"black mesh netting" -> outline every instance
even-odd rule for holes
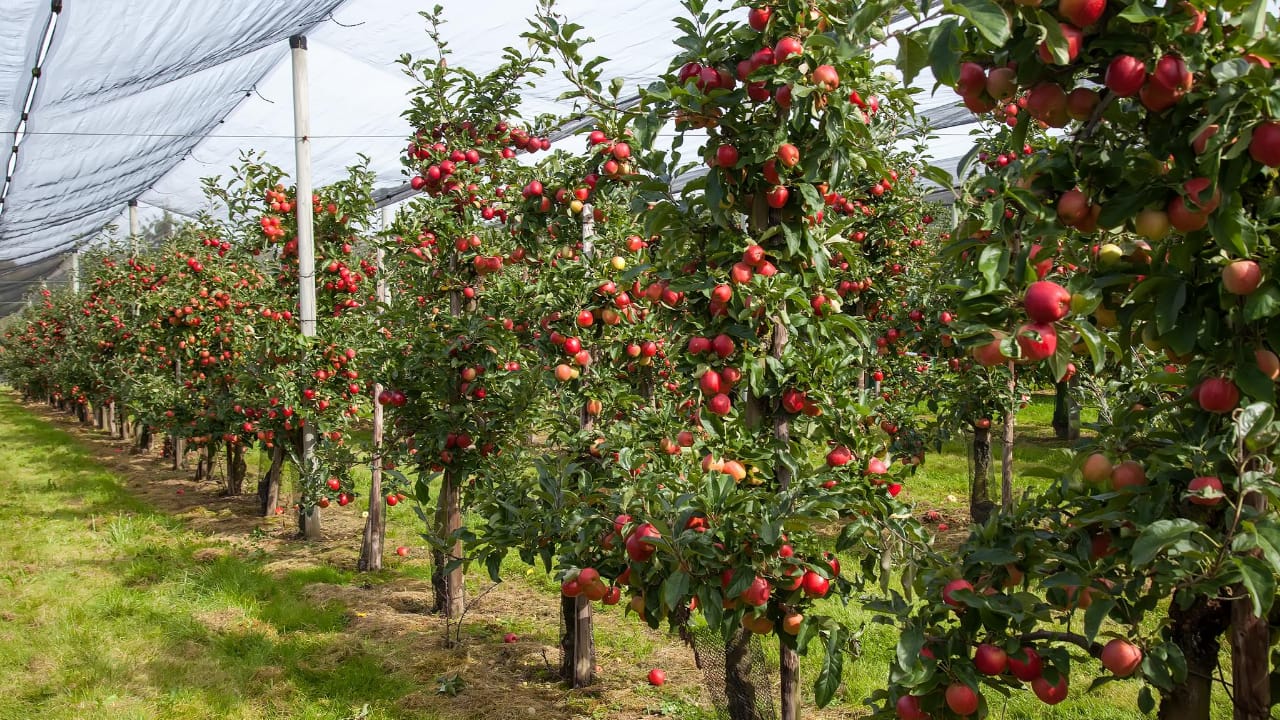
[[[720,632],[706,626],[692,627],[686,626],[682,633],[693,649],[697,665],[703,672],[705,687],[719,717],[728,720],[772,720],[776,717],[773,699],[774,676],[765,660],[760,636],[741,630],[727,642]]]

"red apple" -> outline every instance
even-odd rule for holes
[[[1067,43],[1068,55],[1066,65],[1074,63],[1080,52],[1083,40],[1083,33],[1078,27],[1060,22],[1060,29]],[[1058,64],[1048,46],[1047,42],[1042,42],[1038,48],[1039,57],[1046,65]],[[1086,3],[1091,0],[1082,0]]]
[[[1225,378],[1211,377],[1202,381],[1196,388],[1196,397],[1201,408],[1208,412],[1222,414],[1229,413],[1235,409],[1239,403],[1240,395],[1238,388],[1232,381]]]
[[[1070,312],[1071,293],[1061,286],[1053,282],[1047,281],[1036,281],[1029,286],[1024,297],[1024,307],[1030,320],[1040,323],[1052,323],[1062,319]]]
[[[1048,705],[1055,705],[1061,702],[1065,699],[1068,693],[1068,678],[1064,673],[1060,678],[1057,684],[1051,685],[1044,677],[1038,677],[1032,681],[1032,689],[1036,696],[1043,702]]]
[[[662,669],[654,668],[648,674],[648,682],[654,686],[662,686],[666,680],[666,674]]]
[[[735,166],[739,159],[739,155],[738,151],[734,146],[727,144],[722,144],[716,149],[715,163],[722,168],[731,168]]]
[[[1206,506],[1216,506],[1224,499],[1222,494],[1223,486],[1221,482],[1217,477],[1207,476],[1201,476],[1193,479],[1188,485],[1189,501],[1194,504]]]
[[[1104,77],[1104,85],[1119,97],[1130,97],[1138,93],[1146,81],[1146,67],[1143,61],[1131,55],[1118,55],[1109,64]]]
[[[1031,362],[1037,362],[1052,356],[1057,350],[1057,336],[1053,326],[1047,323],[1029,322],[1020,327],[1015,337],[1024,359]]]
[[[751,8],[748,13],[748,23],[751,28],[759,32],[763,32],[766,28],[770,19],[772,12],[772,8],[768,6]]]
[[[1268,167],[1280,167],[1280,122],[1274,121],[1266,121],[1254,127],[1249,147],[1249,154],[1256,161]]]
[[[1106,10],[1107,0],[1060,0],[1058,7],[1058,13],[1069,22],[1079,28],[1085,28],[1097,22]]]
[[[1179,56],[1170,54],[1162,57],[1157,62],[1154,70],[1150,78],[1151,82],[1172,93],[1189,91],[1193,85],[1193,77],[1185,62]]]
[[[971,62],[964,62],[959,69],[959,78],[955,88],[957,93],[963,97],[977,96],[985,90],[987,81],[985,69],[981,65]]]
[[[1019,653],[1009,654],[1009,668],[1013,675],[1024,682],[1029,682],[1041,677],[1043,669],[1043,661],[1033,647],[1024,646]]]
[[[1003,649],[991,644],[983,643],[976,648],[974,659],[974,667],[982,674],[993,676],[997,676],[1006,672],[1008,665],[1008,655]]]
[[[979,694],[967,685],[957,682],[947,686],[945,693],[946,704],[951,711],[960,716],[968,716],[974,714],[979,706]]]
[[[1237,260],[1228,264],[1222,271],[1222,283],[1227,292],[1236,295],[1246,296],[1255,292],[1260,285],[1262,280],[1261,269],[1257,262],[1250,260]]]
[[[1113,490],[1119,491],[1131,488],[1146,486],[1147,479],[1144,467],[1138,462],[1131,460],[1126,460],[1114,466],[1111,475],[1111,485]]]
[[[1118,677],[1129,677],[1138,669],[1143,658],[1143,652],[1137,646],[1123,639],[1117,638],[1108,642],[1103,648],[1100,658],[1104,667]]]
[[[1066,112],[1070,118],[1080,121],[1086,121],[1091,117],[1099,101],[1098,93],[1094,89],[1078,87],[1069,92],[1066,98]]]
[[[972,591],[973,587],[971,583],[964,579],[956,579],[947,583],[944,587],[942,594],[942,598],[944,603],[954,608],[961,608],[965,607],[963,602],[952,597],[952,593],[958,590],[965,590]]]
[[[931,716],[921,709],[919,697],[911,695],[902,695],[897,701],[895,705],[896,710],[899,720],[931,720]]]

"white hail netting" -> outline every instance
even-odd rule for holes
[[[84,242],[109,222],[124,226],[126,201],[139,197],[144,224],[165,210],[189,216],[204,207],[199,178],[226,173],[243,148],[264,151],[267,161],[293,173],[291,78],[287,38],[295,33],[308,36],[314,181],[317,186],[338,179],[360,153],[368,156],[381,188],[405,182],[399,158],[410,130],[401,115],[411,83],[395,61],[402,53],[428,57],[433,53],[419,12],[435,5],[437,0],[219,0],[175,0],[166,4],[133,0],[64,0],[7,200],[0,215],[0,279],[10,263],[29,263]],[[683,12],[677,0],[560,0],[558,10],[585,27],[582,33],[599,41],[593,51],[611,58],[604,74],[626,79],[626,96],[661,73],[676,50],[670,18]],[[444,1],[444,34],[457,64],[483,73],[498,63],[502,47],[528,48],[521,39],[535,0]],[[50,11],[49,0],[6,0],[0,29],[0,131],[12,133]],[[932,78],[925,74],[917,81],[923,113],[948,127],[932,147],[933,158],[949,171],[969,142],[966,125],[973,120],[947,88],[931,95]],[[525,116],[568,110],[555,100],[568,86],[554,69],[524,93]],[[876,54],[891,59],[895,48],[886,46]],[[0,136],[0,150],[7,149],[11,135]]]

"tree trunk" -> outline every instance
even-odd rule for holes
[[[185,439],[175,433],[171,437],[172,459],[172,470],[179,471],[186,468],[186,444]]]
[[[1075,440],[1079,438],[1080,429],[1079,422],[1079,408],[1070,391],[1071,385],[1066,381],[1055,383],[1055,407],[1052,422],[1056,437],[1060,440]]]
[[[307,508],[304,502],[299,502],[299,529],[302,536],[308,540],[322,540],[321,508],[314,504]],[[314,433],[309,425],[305,425],[296,432],[299,449],[298,457],[303,461],[304,465],[313,457]],[[300,469],[299,476],[305,479],[308,475],[310,468],[305,466]]]
[[[1230,641],[1231,649],[1234,710],[1234,720],[1266,720],[1271,717],[1270,636],[1269,620],[1254,616],[1248,592],[1241,586],[1237,586],[1235,594],[1237,598],[1232,604]],[[1251,492],[1242,501],[1260,512],[1266,508],[1266,500],[1260,493]]]
[[[584,596],[580,595],[576,597],[561,597],[561,612],[564,629],[561,641],[562,655],[560,673],[562,679],[576,689],[586,687],[595,682],[595,652],[593,634],[593,622],[592,603]]]
[[[151,451],[152,439],[151,427],[145,423],[139,423],[139,428],[137,446],[139,452],[147,452]]]
[[[244,458],[244,445],[239,442],[228,442],[227,447],[227,460],[226,487],[228,496],[237,496],[242,494],[244,477],[247,472],[247,464]]]
[[[280,483],[285,457],[285,448],[283,442],[277,441],[273,446],[270,464],[266,474],[259,484],[260,514],[264,517],[270,517],[274,516],[279,505]]]
[[[589,686],[594,683],[595,653],[593,631],[593,606],[585,597],[579,596],[575,598],[562,598],[561,611],[563,624],[561,677],[575,689]],[[586,402],[579,409],[578,424],[581,429],[590,430],[593,426],[593,418],[587,411]],[[584,234],[584,255],[590,257],[590,237]],[[588,454],[582,462],[593,462]],[[590,211],[584,209],[583,215],[588,217]]]
[[[1219,638],[1226,629],[1230,618],[1230,610],[1220,602],[1199,598],[1191,608],[1183,611],[1176,602],[1170,605],[1169,617],[1172,622],[1170,637],[1181,649],[1186,659],[1187,675],[1185,682],[1166,695],[1162,696],[1157,716],[1158,720],[1209,720],[1211,708],[1212,675],[1218,664],[1219,652]]]
[[[1001,509],[1006,512],[1012,510],[1013,500],[1013,470],[1014,456],[1015,422],[1018,400],[1017,396],[1016,369],[1012,361],[1009,363],[1010,377],[1008,384],[1008,394],[1006,411],[1004,419],[1001,476]]]
[[[383,551],[385,535],[385,505],[383,500],[382,481],[383,465],[382,452],[384,425],[384,410],[378,398],[384,387],[379,383],[375,383],[372,390],[374,399],[373,410],[371,481],[369,496],[368,515],[364,526],[360,554],[357,567],[360,572],[378,571],[382,569]]]
[[[451,564],[462,559],[462,545],[459,539],[450,540],[461,527],[460,486],[455,470],[447,468],[442,477],[437,510],[437,537],[443,543],[451,542],[448,553],[437,550],[434,554],[435,568],[433,575],[433,585],[436,595],[436,610],[451,619],[460,618],[465,610],[463,576],[463,571],[460,563],[450,569]]]
[[[990,427],[974,427],[972,443],[972,475],[970,485],[970,508],[971,522],[979,524],[986,522],[994,509],[994,504],[990,499],[989,484],[992,466],[991,435]]]
[[[741,628],[727,643],[725,649],[725,690],[730,720],[764,720],[758,708],[757,691],[752,677],[753,669],[751,650],[752,633]]]

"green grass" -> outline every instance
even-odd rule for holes
[[[307,599],[307,586],[320,583],[343,587],[429,580],[430,570],[415,513],[397,510],[389,514],[388,547],[410,545],[416,555],[408,562],[390,561],[386,570],[370,576],[316,564],[282,572],[266,568],[277,557],[190,531],[181,521],[141,504],[73,437],[48,425],[0,394],[0,461],[8,471],[7,493],[0,495],[0,674],[7,682],[0,700],[0,720],[83,718],[290,718],[343,720],[454,717],[405,703],[406,695],[432,693],[431,674],[392,665],[388,655],[413,655],[419,648],[380,644],[347,631],[351,610],[337,603],[318,604]],[[1062,720],[1127,720],[1136,717],[1136,683],[1114,683],[1092,693],[1085,692],[1097,668],[1076,665],[1069,700],[1051,709],[1021,690],[1006,701],[991,690],[985,693],[994,718]],[[819,718],[858,715],[864,698],[884,684],[897,639],[892,627],[874,624],[856,603],[843,607],[832,601],[823,609],[865,626],[860,657],[846,661],[843,685],[831,711],[805,713]],[[613,664],[604,679],[630,696],[622,703],[566,693],[559,702],[582,717],[620,717],[639,708],[664,717],[701,720],[710,716],[694,682],[674,683],[659,690],[621,679],[625,669]],[[968,448],[955,441],[934,452],[906,485],[911,500],[954,516],[967,512]],[[600,608],[595,640],[606,656],[648,666],[650,656],[670,651],[679,641],[653,632],[616,608]],[[1037,397],[1019,414],[1015,469],[1052,461],[1063,444],[1052,436],[1052,398]],[[527,607],[508,606],[484,623],[470,619],[462,636],[476,649],[506,631],[551,647],[559,631]],[[559,585],[539,567],[528,567],[511,554],[501,568],[508,582],[545,597],[545,606],[554,607]],[[820,652],[803,659],[804,693],[811,704],[811,683],[819,672]],[[992,493],[998,501],[1000,445],[995,431]],[[473,597],[491,584],[478,572],[467,579]],[[250,456],[252,483],[267,459]],[[1229,704],[1217,697],[1215,717],[1230,717]],[[360,492],[367,490],[368,468],[356,468]],[[513,669],[497,667],[484,672],[510,675]],[[765,643],[771,668],[777,651]],[[1038,481],[1018,477],[1019,488]]]
[[[9,480],[0,501],[0,673],[6,690],[0,697],[0,720],[109,718],[125,720],[159,718],[294,718],[317,720],[419,718],[423,715],[398,709],[397,702],[412,689],[411,681],[344,636],[345,608],[315,605],[303,599],[302,589],[311,582],[349,583],[350,574],[320,567],[277,575],[263,569],[264,558],[242,559],[137,502],[68,435],[28,415],[7,396],[0,396],[0,459]]]

